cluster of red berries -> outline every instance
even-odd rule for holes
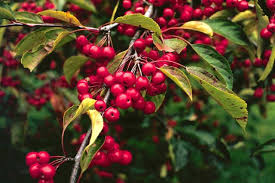
[[[0,64],[2,64],[7,67],[10,68],[16,68],[20,63],[15,59],[14,58],[10,51],[5,49],[4,48],[2,55],[2,57],[0,57]]]
[[[41,108],[45,103],[49,101],[50,97],[52,94],[53,93],[50,87],[46,86],[36,89],[33,95],[28,95],[26,98],[27,102],[32,105],[36,107],[38,110],[41,109]]]
[[[260,33],[261,37],[265,39],[267,39],[271,38],[271,37],[275,31],[275,17],[273,16],[270,20],[269,25],[268,23],[267,27],[263,28]]]
[[[90,165],[90,167],[95,166],[109,167],[112,163],[118,163],[122,165],[126,165],[130,164],[132,160],[132,153],[126,150],[121,150],[119,144],[115,142],[114,138],[110,136],[106,136],[105,141],[105,142],[100,150],[95,155]]]
[[[242,12],[243,11],[247,10],[249,7],[249,5],[247,1],[245,0],[237,1],[239,0],[226,0],[226,4],[227,8],[236,8],[240,11]],[[223,1],[221,0],[221,4]]]
[[[28,167],[29,165],[29,172],[32,178],[35,179],[39,179],[38,183],[52,183],[54,182],[53,179],[56,172],[56,171],[55,167],[50,164],[49,163],[51,157],[50,156],[46,151],[43,151],[39,152],[29,152],[26,156],[26,163]]]
[[[267,92],[269,93],[266,96],[266,100],[269,102],[274,102],[275,100],[275,94],[273,94],[275,91],[275,84],[271,84],[268,88]],[[264,95],[264,88],[260,87],[259,87],[255,89],[253,97],[254,96],[256,98],[261,99]]]

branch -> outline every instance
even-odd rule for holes
[[[84,149],[87,143],[92,131],[91,127],[87,132],[85,137],[74,159],[75,159],[75,163],[73,168],[70,180],[70,183],[75,183],[76,181],[80,163],[81,156]],[[130,42],[128,51],[123,60],[120,66],[120,68],[122,68],[123,69],[128,57],[131,56],[131,55],[133,51],[133,47],[132,47],[136,39],[138,39],[141,33],[140,29],[139,31],[137,31]],[[118,23],[115,23],[104,26],[97,30],[102,31],[106,31],[110,30],[118,25]],[[153,12],[153,7],[151,4],[145,14],[146,17],[151,17]],[[106,104],[109,99],[110,95],[110,90],[109,88],[107,92],[105,95],[104,100]]]

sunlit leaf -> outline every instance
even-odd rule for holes
[[[15,11],[14,16],[16,20],[16,21],[24,23],[30,23],[39,24],[44,23],[42,19],[39,15],[33,13],[27,12],[16,12]]]
[[[197,31],[205,34],[210,36],[211,37],[212,37],[214,32],[213,31],[211,27],[207,24],[203,22],[199,21],[191,21],[184,23],[181,27],[181,28],[189,30]]]
[[[265,80],[272,70],[273,68],[275,57],[275,42],[272,46],[272,52],[270,58],[269,56],[269,60],[266,66],[264,71],[259,80]]]

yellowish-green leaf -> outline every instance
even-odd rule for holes
[[[78,6],[83,9],[93,12],[97,12],[96,9],[95,5],[91,2],[93,1],[87,0],[66,0]]]
[[[108,71],[112,74],[117,70],[123,59],[125,55],[128,51],[129,50],[125,50],[125,51],[118,53],[111,62],[108,63],[107,67]]]
[[[168,47],[172,49],[172,50],[177,52],[179,54],[181,53],[183,49],[187,46],[187,43],[184,41],[180,39],[174,38],[170,38],[172,39],[164,39],[164,44]]]
[[[233,17],[232,22],[237,22],[246,20],[250,19],[254,18],[252,19],[256,18],[255,12],[254,14],[251,10],[247,10],[242,12],[241,12],[236,15]]]
[[[111,17],[110,22],[113,22],[116,14],[117,10],[118,9],[120,0],[117,0],[116,6],[115,6]]]
[[[92,131],[90,141],[88,145],[86,146],[85,151],[87,151],[88,152],[90,147],[92,146],[101,132],[103,128],[103,118],[101,114],[96,110],[89,110],[87,113],[91,121],[92,125]]]
[[[164,74],[172,80],[187,94],[190,99],[191,101],[192,99],[192,88],[190,82],[188,78],[184,73],[184,72],[177,68],[172,66],[164,66],[159,69],[164,73]]]
[[[162,93],[164,94],[160,94],[155,96],[150,97],[150,99],[148,99],[154,103],[156,107],[155,112],[157,112],[162,105],[164,101],[166,94],[167,93]]]
[[[235,11],[231,9],[226,9],[218,11],[209,17],[209,19],[227,19],[235,14]]]
[[[53,49],[52,51],[58,48],[71,41],[75,39],[76,37],[77,36],[73,33],[69,31],[65,30],[62,31],[64,32],[59,33],[54,42]]]
[[[0,2],[0,19],[14,20],[14,18],[13,13],[11,9],[8,5],[3,3],[4,2]]]
[[[46,10],[38,13],[40,15],[53,17],[54,18],[65,22],[71,24],[78,26],[82,26],[82,25],[78,19],[73,15],[69,12],[58,11],[50,10]]]
[[[30,23],[39,24],[44,23],[42,19],[39,15],[33,13],[27,12],[16,12],[15,11],[14,16],[16,20],[16,21],[24,23]]]
[[[88,149],[83,151],[82,154],[80,161],[81,173],[80,178],[83,174],[88,168],[92,160],[95,155],[101,148],[105,141],[105,137],[103,136],[99,136],[93,145],[88,148]]]
[[[274,65],[275,55],[275,42],[272,46],[272,52],[266,67],[265,68],[265,69],[259,80],[261,81],[265,80],[272,70]]]
[[[152,36],[153,41],[154,45],[159,49],[157,50],[169,52],[174,52],[174,50],[163,43],[161,39],[159,38],[157,34],[153,33]]]
[[[65,131],[68,126],[78,117],[82,115],[93,108],[96,101],[96,100],[89,98],[87,98],[83,100],[80,105],[74,105],[72,106],[64,112],[63,118],[63,122],[62,139],[62,145],[64,151],[63,141],[64,137],[64,135]]]
[[[210,36],[211,37],[212,37],[214,33],[211,27],[207,24],[203,22],[199,21],[191,21],[184,23],[181,27],[181,28],[189,30],[197,31],[205,34]]]
[[[192,77],[198,81],[201,85],[215,100],[218,104],[222,106],[224,110],[228,112],[238,123],[242,128],[244,131],[247,124],[248,116],[247,105],[245,101],[239,97],[232,91],[226,88],[226,86],[219,81],[216,77],[205,70],[201,68],[197,67],[187,67],[186,70]]]
[[[156,33],[159,35],[161,35],[161,30],[158,24],[151,18],[145,16],[139,13],[136,14],[126,15],[125,15],[121,17],[116,18],[114,21],[114,22],[119,23],[131,25],[144,28],[145,29],[147,29]]]
[[[73,76],[76,72],[78,70],[87,62],[89,58],[88,58],[84,56],[72,56],[66,60],[63,66],[63,71],[66,79],[68,83],[70,83]]]
[[[1,28],[0,29],[0,47],[1,47],[3,43],[3,39],[6,29],[5,27]],[[3,20],[1,25],[3,25],[7,24],[8,21],[7,20]]]

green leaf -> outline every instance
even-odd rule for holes
[[[50,53],[53,47],[53,41],[51,42],[49,42],[45,45],[41,45],[34,51],[29,51],[24,53],[21,59],[21,63],[22,63],[24,68],[27,68],[32,72],[34,68],[36,68],[39,63]]]
[[[45,33],[43,32],[46,30],[42,29],[39,29],[39,30],[32,32],[27,35],[17,44],[15,49],[16,55],[21,55],[35,47],[36,47],[42,44],[46,41]]]
[[[101,114],[96,110],[89,110],[87,113],[91,121],[92,125],[92,131],[90,141],[88,145],[86,147],[84,151],[88,151],[89,149],[94,143],[101,132],[103,128],[103,118]]]
[[[153,102],[154,102],[154,103],[156,107],[155,112],[157,112],[163,103],[166,95],[166,93],[162,93],[164,94],[160,94],[155,96],[150,97],[150,99],[149,100]]]
[[[246,35],[242,29],[239,25],[228,20],[224,20],[218,19],[210,20],[204,20],[204,22],[210,26],[214,31],[215,33],[219,34],[236,44],[243,46],[248,46],[249,41]]]
[[[88,60],[90,58],[88,58],[84,56],[72,56],[66,60],[63,66],[63,69],[65,77],[68,83],[70,83],[72,78],[76,71],[80,69]]]
[[[135,26],[144,28],[152,31],[158,34],[159,35],[161,35],[161,30],[158,24],[151,18],[145,16],[139,13],[136,14],[126,15],[125,15],[121,17],[116,18],[114,21],[114,22],[119,23],[127,24]]]
[[[189,30],[197,31],[205,34],[210,36],[211,37],[212,37],[214,33],[213,32],[212,28],[207,24],[201,21],[191,21],[184,23],[181,27],[181,28]]]
[[[173,49],[169,47],[165,44],[163,42],[158,36],[156,33],[153,33],[152,36],[154,45],[159,49],[157,50],[169,52],[174,52],[174,51]]]
[[[226,58],[219,54],[216,50],[211,47],[207,45],[199,44],[192,44],[191,46],[194,50],[203,60],[204,61],[212,67],[214,72],[221,81],[225,84],[226,84],[227,88],[232,89],[233,83],[233,75],[229,64]]]
[[[170,48],[174,51],[175,51],[179,54],[181,53],[183,49],[187,46],[187,43],[184,41],[180,39],[174,38],[170,38],[172,39],[165,39],[164,42],[165,45]]]
[[[58,11],[50,10],[46,10],[41,12],[40,12],[37,14],[44,16],[49,16],[59,20],[63,21],[67,23],[72,24],[76,26],[82,26],[82,25],[78,19],[73,15],[69,12]]]
[[[117,54],[116,55],[112,61],[108,63],[107,68],[109,72],[109,73],[113,74],[118,68],[122,61],[125,55],[128,51],[129,50],[126,50]]]
[[[37,24],[35,23],[39,24],[44,23],[42,19],[39,15],[33,13],[27,12],[16,12],[15,11],[14,16],[16,20],[16,21],[24,23],[32,23]]]
[[[231,9],[226,9],[218,11],[209,17],[209,19],[227,19],[235,14],[235,11]]]
[[[71,123],[73,121],[78,117],[82,115],[93,108],[96,101],[96,100],[88,98],[87,98],[83,100],[80,105],[74,105],[72,106],[64,112],[63,118],[63,122],[62,139],[62,145],[64,151],[63,141],[64,137],[64,135],[66,129]]]
[[[192,88],[190,82],[188,78],[184,73],[184,72],[177,68],[172,66],[164,66],[159,69],[164,73],[164,74],[172,80],[187,94],[190,99],[191,101],[192,99]]]
[[[118,9],[120,0],[117,0],[117,2],[112,14],[110,21],[111,22],[113,22],[116,14],[117,10]]]
[[[100,135],[92,146],[91,146],[87,149],[83,151],[80,162],[81,172],[81,177],[83,174],[88,168],[92,160],[95,155],[101,148],[105,141],[105,137],[101,136]]]
[[[255,149],[253,150],[252,155],[252,156],[256,156],[262,154],[262,153],[266,153],[275,152],[275,139],[272,139],[262,144]]]
[[[217,103],[223,107],[225,111],[227,111],[238,123],[242,128],[244,131],[247,124],[248,116],[247,106],[246,102],[239,97],[232,91],[226,88],[226,86],[222,84],[219,80],[217,80],[215,76],[209,73],[205,70],[201,68],[197,67],[186,67],[186,71],[195,79],[199,82],[204,89],[215,99]]]
[[[83,9],[93,12],[97,12],[95,5],[91,2],[93,1],[81,0],[68,0],[68,2],[70,2],[78,6]]]
[[[275,57],[275,43],[273,43],[272,48],[272,52],[266,67],[265,68],[265,69],[259,80],[261,81],[265,80],[272,70],[273,68]]]
[[[0,28],[0,47],[1,47],[3,43],[3,39],[6,29],[7,28],[4,27]],[[7,20],[3,20],[1,24],[2,25],[8,24],[7,23],[8,21]]]
[[[60,11],[63,10],[64,6],[68,0],[53,0],[53,2],[55,5],[58,11],[59,9]]]
[[[0,19],[15,20],[13,14],[13,13],[10,7],[6,4],[2,2],[0,2]]]
[[[256,17],[255,13],[254,13],[250,10],[245,10],[247,11],[240,12],[235,16],[232,18],[232,22],[238,22],[250,19],[255,19]]]
[[[180,170],[185,167],[185,166],[188,162],[188,153],[189,155],[187,148],[187,144],[183,141],[178,141],[174,144],[173,145],[173,151],[175,159],[175,170],[176,172]]]
[[[58,34],[58,36],[56,38],[54,42],[53,49],[52,51],[61,47],[67,43],[73,41],[75,38],[76,40],[76,35],[73,33],[64,29]]]

